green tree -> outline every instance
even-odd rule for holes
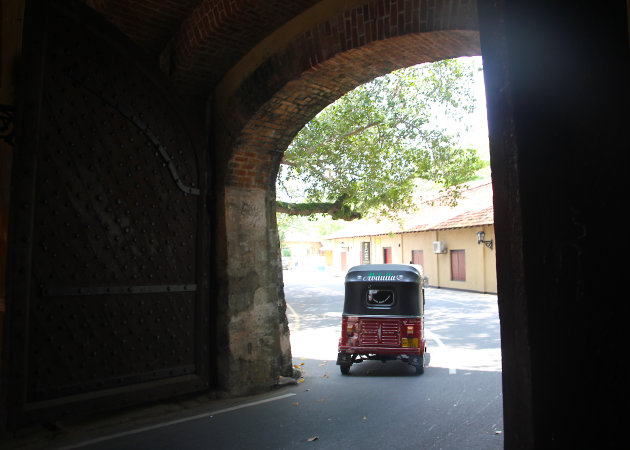
[[[453,120],[464,121],[476,108],[471,89],[474,71],[481,70],[472,60],[454,59],[399,70],[358,87],[324,109],[300,131],[285,153],[279,172],[277,190],[291,198],[289,202],[277,201],[277,212],[296,215],[328,214],[336,219],[352,220],[368,215],[392,215],[414,207],[413,195],[418,179],[431,180],[446,191],[455,200],[458,193],[457,186],[471,179],[484,164],[474,149],[459,147],[457,137],[438,127],[434,119],[437,110],[442,111]]]

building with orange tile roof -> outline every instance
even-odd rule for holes
[[[332,253],[328,258],[334,268],[343,272],[355,265],[371,263],[412,263],[422,265],[431,286],[496,294],[497,290],[494,244],[493,197],[491,181],[485,180],[469,184],[467,189],[463,190],[455,206],[450,205],[446,198],[438,196],[424,200],[417,211],[394,221],[359,220],[326,238],[328,251]]]

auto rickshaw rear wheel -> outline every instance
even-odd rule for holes
[[[350,365],[346,364],[340,364],[340,370],[343,375],[349,375]]]
[[[420,375],[424,373],[424,368],[425,358],[423,353],[415,365],[414,363],[415,371],[417,375]]]

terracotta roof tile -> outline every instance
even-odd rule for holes
[[[443,222],[435,226],[434,229],[447,229],[469,227],[492,224],[493,222],[493,207],[492,206],[480,211],[470,211],[454,217]]]

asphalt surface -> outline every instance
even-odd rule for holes
[[[281,379],[277,388],[268,393],[246,398],[215,400],[198,398],[182,403],[132,411],[114,418],[74,427],[70,426],[42,441],[22,440],[21,448],[142,449],[233,449],[353,448],[434,449],[503,449],[500,344],[496,296],[427,288],[425,318],[431,362],[423,375],[416,375],[413,367],[398,361],[386,362],[368,361],[352,366],[349,377],[342,375],[335,363],[343,296],[343,277],[285,271],[285,283],[294,365],[302,372],[298,379]]]

